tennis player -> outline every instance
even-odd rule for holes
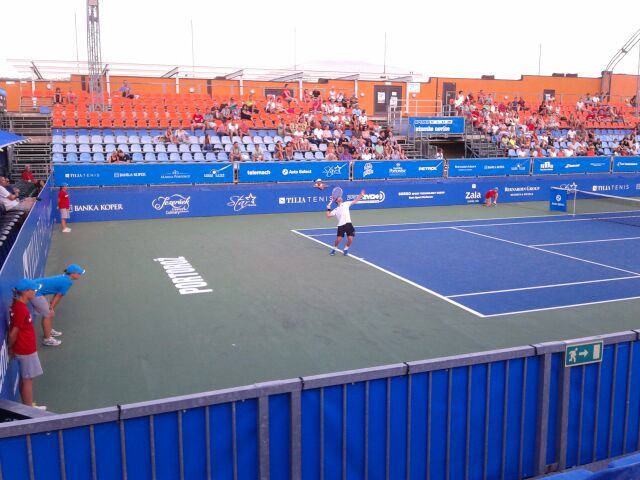
[[[314,183],[314,188],[316,188],[322,191],[323,190],[329,187],[330,186],[323,182],[322,183],[322,179],[318,178]]]
[[[485,193],[485,206],[489,207],[498,205],[497,204],[497,202],[499,194],[499,188],[497,187],[493,187],[495,188],[491,189]]]
[[[363,197],[366,191],[363,189],[360,194],[351,201],[343,201],[342,197],[335,198],[335,201],[338,206],[332,210],[331,207],[331,201],[327,206],[326,217],[329,218],[333,216],[337,217],[338,225],[337,236],[334,244],[334,248],[331,250],[330,255],[335,255],[337,248],[346,234],[347,238],[347,243],[343,251],[343,255],[347,256],[355,234],[355,229],[351,222],[350,211],[350,207],[360,201]]]

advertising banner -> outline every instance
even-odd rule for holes
[[[529,175],[530,173],[532,159],[528,158],[520,158],[516,159],[508,158],[490,158],[485,159],[471,159],[449,160],[448,177],[466,177],[489,176],[522,175]]]
[[[309,162],[277,162],[255,163],[238,163],[238,183],[245,183],[278,182],[290,182],[313,181],[319,178],[323,180],[349,180],[349,162],[345,161],[341,162],[311,161]]]
[[[409,117],[409,127],[416,133],[420,133],[424,135],[461,134],[464,134],[464,117]]]
[[[613,173],[640,172],[640,156],[626,157],[619,157],[615,156],[613,159]]]
[[[443,160],[406,160],[402,161],[355,161],[353,164],[353,180],[374,179],[396,179],[419,178],[435,178],[443,176]]]
[[[567,189],[554,188],[550,188],[550,200],[549,209],[552,211],[558,211],[567,212]]]
[[[561,174],[565,175],[579,173],[606,173],[610,172],[611,165],[611,161],[610,157],[579,157],[557,158],[534,158],[533,175],[548,174]]]
[[[54,169],[55,184],[66,183],[70,186],[108,186],[141,185],[188,184],[233,183],[233,163],[184,164],[176,163],[174,164],[143,164],[65,165],[55,164]]]

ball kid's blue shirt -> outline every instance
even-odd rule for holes
[[[66,274],[35,279],[33,281],[42,285],[42,287],[37,291],[36,296],[40,296],[52,294],[58,294],[65,295],[72,286],[73,285],[73,281],[70,276]]]

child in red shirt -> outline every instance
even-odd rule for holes
[[[33,406],[33,378],[43,374],[36,348],[36,336],[30,312],[27,306],[28,302],[35,297],[36,292],[41,286],[32,280],[24,279],[17,283],[14,289],[15,298],[11,307],[9,331],[7,342],[10,356],[15,357],[19,364],[20,378],[20,393],[23,404]]]
[[[58,208],[60,212],[61,225],[63,233],[68,233],[72,231],[67,225],[67,221],[70,217],[70,204],[69,195],[67,190],[68,184],[63,182],[60,186],[60,190],[58,194]]]

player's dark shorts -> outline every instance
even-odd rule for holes
[[[337,234],[338,237],[344,237],[346,233],[347,237],[351,237],[355,236],[355,229],[351,222],[338,227]]]

